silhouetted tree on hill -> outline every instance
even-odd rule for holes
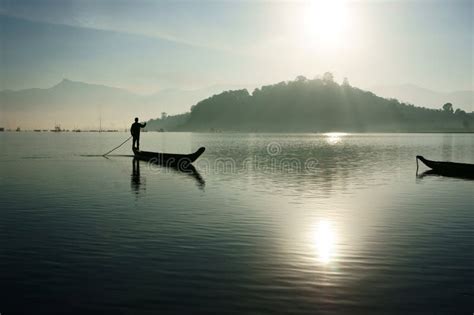
[[[447,103],[442,106],[444,107],[442,107],[445,112],[452,113],[454,112],[453,107],[454,106],[450,103]]]

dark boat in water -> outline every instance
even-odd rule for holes
[[[420,160],[428,167],[432,169],[433,173],[450,176],[469,178],[474,178],[474,164],[461,163],[440,161],[435,161],[429,160],[421,156],[417,155],[416,157],[417,161]]]
[[[134,154],[135,158],[140,160],[147,161],[158,164],[166,166],[181,167],[186,167],[198,159],[206,149],[202,147],[195,152],[190,154],[181,154],[163,153],[143,151],[134,150]]]

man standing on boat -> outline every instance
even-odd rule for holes
[[[140,133],[142,127],[143,129],[146,125],[146,123],[145,123],[142,124],[137,121],[140,119],[136,118],[135,117],[135,121],[131,126],[130,131],[133,138],[132,149],[134,151],[139,151],[139,145]],[[136,147],[135,145],[136,143]]]

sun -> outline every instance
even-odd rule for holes
[[[345,36],[349,18],[346,1],[344,0],[314,0],[306,4],[302,19],[304,31],[305,42],[309,47],[316,46],[320,48],[337,46],[347,39]]]

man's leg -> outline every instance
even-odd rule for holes
[[[136,149],[135,148],[136,139],[137,138],[133,137],[132,147],[132,151]]]
[[[137,144],[137,149],[139,152],[139,142],[140,138],[138,136],[136,140]]]

